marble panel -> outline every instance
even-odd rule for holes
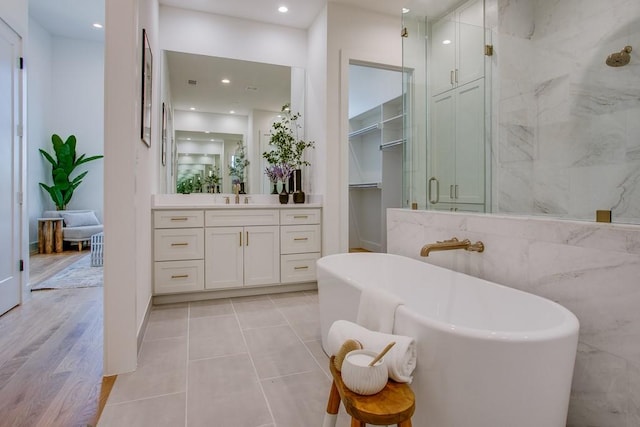
[[[567,427],[622,426],[626,424],[628,382],[627,377],[627,362],[622,359],[584,344],[579,344],[577,354],[567,423]]]
[[[628,392],[629,399],[628,406],[627,423],[626,427],[635,427],[640,425],[640,365],[630,361],[627,372],[629,384],[629,394]]]
[[[189,359],[193,360],[216,357],[234,354],[247,353],[245,342],[237,320],[235,316],[221,316],[199,317],[190,320],[189,331]]]

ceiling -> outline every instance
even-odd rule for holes
[[[279,111],[281,106],[290,99],[290,68],[253,63],[248,68],[246,62],[227,60],[196,55],[188,55],[174,52],[169,55],[169,63],[173,105],[174,109],[187,110],[193,105],[197,110],[227,114],[231,108],[238,114],[247,115],[249,107],[271,111]],[[237,0],[231,1],[209,0],[159,0],[160,4],[201,11],[303,29],[309,28],[328,0]],[[28,0],[30,17],[55,36],[97,41],[104,41],[104,29],[96,29],[91,25],[96,22],[105,24],[104,0]],[[329,0],[335,2],[400,17],[402,7],[410,7],[414,13],[435,16],[440,15],[456,4],[459,0]],[[222,73],[232,77],[232,83],[226,87],[221,87]],[[289,10],[286,14],[279,13],[276,8],[285,4]],[[198,85],[188,85],[187,80],[196,80]],[[212,96],[209,91],[215,89],[216,93]]]

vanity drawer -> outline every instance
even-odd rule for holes
[[[320,224],[314,225],[303,225],[281,226],[280,229],[281,254],[307,253],[312,252],[320,252],[321,248]]]
[[[154,228],[158,229],[167,228],[180,228],[203,227],[204,223],[204,214],[202,210],[161,211],[156,210],[154,213]]]
[[[284,209],[280,211],[280,225],[315,224],[320,224],[321,220],[321,209]]]
[[[154,290],[156,294],[180,293],[180,292],[204,290],[204,260],[192,260],[190,261],[176,261],[154,262]]]
[[[317,280],[316,275],[316,262],[320,257],[320,252],[316,253],[297,254],[283,255],[281,257],[281,283],[289,283],[315,281]]]
[[[160,229],[154,230],[154,257],[155,261],[168,261],[202,259],[204,258],[204,230],[200,228],[198,229]]]
[[[279,210],[275,209],[221,209],[217,210],[208,210],[205,214],[205,227],[230,226],[242,226],[265,225],[279,225]]]

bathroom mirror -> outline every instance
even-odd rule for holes
[[[177,172],[167,187],[169,192],[176,192],[179,182],[189,176],[200,176],[202,180],[216,174],[216,166],[220,175],[220,192],[232,193],[231,178],[228,174],[228,166],[233,161],[239,142],[243,143],[250,164],[245,171],[245,190],[250,193],[261,193],[270,191],[262,170],[266,167],[262,154],[265,149],[272,123],[277,119],[283,105],[289,104],[297,111],[303,112],[304,98],[304,68],[292,67],[172,51],[164,51],[168,77],[165,81],[165,93],[168,93],[173,110],[173,122],[177,151],[175,158]],[[211,190],[205,185],[198,187],[201,191]]]
[[[404,183],[410,194],[405,203],[417,202],[421,209],[437,209],[437,181],[432,162],[437,152],[433,150],[442,121],[434,118],[436,103],[444,92],[433,80],[443,62],[433,63],[433,56],[455,44],[455,38],[438,39],[439,32],[448,23],[454,37],[463,37],[464,22],[459,19],[467,7],[482,6],[483,44],[490,46],[484,54],[485,123],[477,126],[485,132],[484,153],[462,152],[484,163],[484,211],[503,214],[540,215],[577,220],[595,221],[597,210],[611,211],[612,222],[640,224],[640,85],[640,7],[629,8],[626,2],[586,2],[580,7],[580,18],[560,2],[511,2],[500,0],[474,0],[463,3],[458,2],[445,13],[413,15],[414,9],[403,17],[409,36],[403,39],[404,62],[413,72],[412,108],[408,130],[412,157],[405,165],[405,172],[411,177]],[[440,179],[440,206],[443,198],[455,198],[457,188],[442,184]],[[444,74],[446,83],[462,74],[459,62]],[[624,15],[614,13],[624,4]],[[466,207],[481,206],[471,201]],[[455,202],[446,207],[456,210]],[[429,182],[434,187],[429,197]],[[467,102],[452,105],[471,105]],[[482,186],[475,193],[481,195]]]

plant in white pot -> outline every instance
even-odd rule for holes
[[[285,104],[281,110],[281,119],[272,124],[272,130],[269,142],[271,149],[263,153],[263,156],[270,165],[289,165],[294,171],[293,175],[295,178],[295,192],[290,180],[289,191],[294,193],[293,199],[295,203],[304,203],[305,199],[301,181],[302,174],[301,167],[311,165],[304,157],[305,149],[314,147],[314,141],[306,141],[299,137],[301,126],[298,122],[302,117],[299,112],[292,113],[289,104]]]

